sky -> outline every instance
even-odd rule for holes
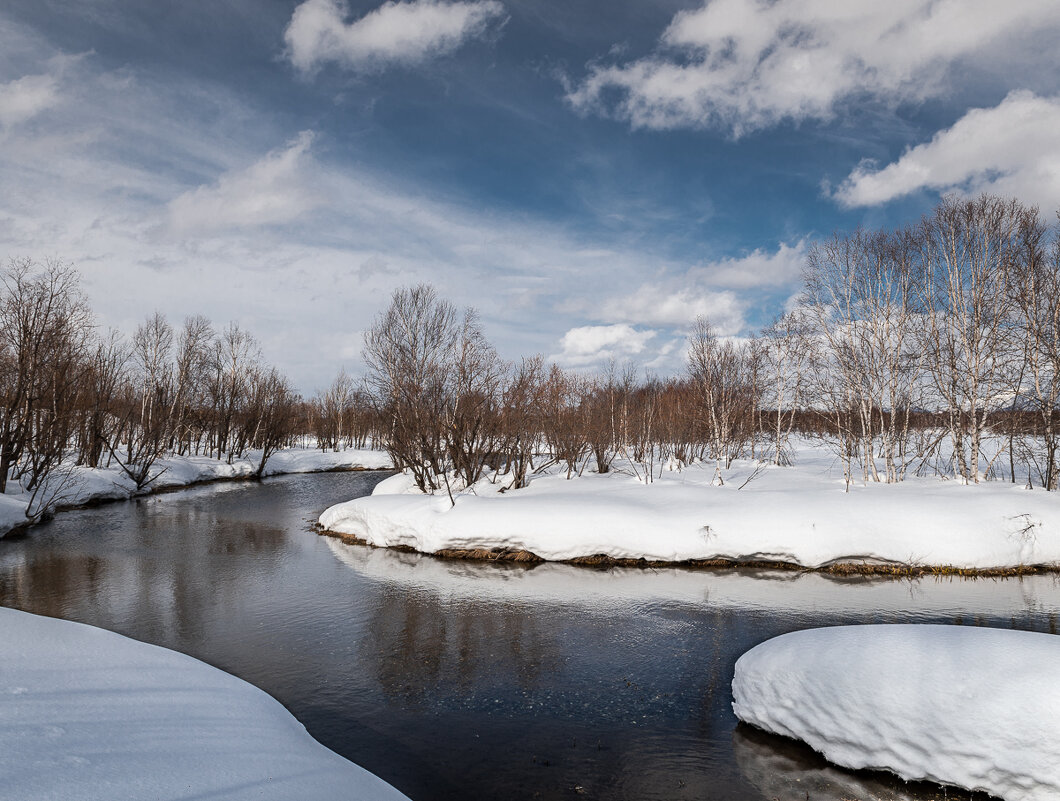
[[[6,0],[0,8],[0,258],[60,258],[77,267],[100,326],[129,332],[157,309],[174,321],[204,313],[220,327],[234,320],[257,336],[264,355],[308,395],[328,385],[340,367],[360,373],[362,336],[397,288],[428,282],[455,305],[477,309],[487,336],[508,360],[539,353],[568,368],[593,371],[613,359],[666,375],[682,369],[685,333],[700,314],[726,336],[747,336],[785,310],[797,295],[805,251],[832,232],[913,224],[947,192],[1012,194],[1052,215],[1060,203],[1060,8],[1055,0],[471,0],[151,0]]]

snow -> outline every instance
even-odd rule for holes
[[[330,507],[318,519],[324,529],[353,536],[377,546],[408,546],[428,554],[445,549],[523,549],[547,560],[561,561],[596,555],[667,562],[701,559],[784,562],[814,569],[845,562],[986,569],[1060,564],[1060,495],[995,480],[972,486],[936,477],[910,478],[899,484],[852,485],[848,492],[828,453],[804,447],[796,467],[768,467],[740,489],[756,466],[745,461],[726,474],[724,486],[714,485],[715,468],[712,463],[664,471],[651,483],[623,467],[604,475],[587,472],[570,480],[558,468],[533,476],[527,488],[499,493],[502,483],[485,480],[456,495],[454,507],[445,493],[426,496],[416,490],[408,476],[399,475],[380,483],[373,495]]]
[[[357,799],[361,801],[399,801],[406,797],[378,778],[317,743],[277,701],[248,683],[182,654],[129,639],[101,629],[0,607],[0,769],[0,796],[25,799],[186,799],[190,798],[261,799]]]
[[[737,661],[733,683],[734,711],[740,720],[773,733],[802,740],[836,764],[849,769],[886,769],[908,780],[926,780],[990,793],[1008,801],[1043,801],[1060,797],[1060,686],[1055,667],[1060,663],[1060,636],[1022,631],[918,624],[848,626],[806,630],[783,635],[753,648]]]
[[[152,472],[160,474],[145,491],[149,492],[182,487],[204,482],[252,477],[260,461],[260,452],[250,451],[245,458],[229,462],[205,456],[168,456],[157,460]],[[349,469],[390,469],[391,460],[384,451],[365,449],[350,449],[334,452],[311,448],[293,448],[276,451],[267,461],[263,475],[269,476],[292,473],[302,473]],[[85,467],[65,466],[60,468],[65,488],[60,496],[59,508],[67,508],[100,501],[126,499],[136,494],[135,484],[117,466],[96,469]],[[15,527],[26,524],[26,509],[30,498],[15,483],[9,483],[7,495],[0,495],[0,538]]]

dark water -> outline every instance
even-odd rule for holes
[[[1003,581],[894,581],[836,580],[813,574],[667,570],[595,570],[550,564],[527,568],[454,562],[342,544],[311,532],[310,524],[329,504],[368,492],[381,474],[342,473],[272,479],[260,484],[222,484],[66,514],[18,539],[0,540],[0,604],[88,623],[193,655],[260,686],[285,704],[319,741],[381,776],[414,799],[807,799],[915,799],[944,797],[943,791],[831,768],[803,747],[737,726],[730,707],[733,664],[741,653],[769,637],[800,628],[858,622],[919,621],[985,625],[1057,632],[1060,586],[1052,576]]]

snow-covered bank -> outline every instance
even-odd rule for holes
[[[144,492],[148,493],[212,481],[252,477],[260,461],[260,453],[250,452],[246,457],[231,463],[203,456],[174,456],[158,459],[152,472],[160,474]],[[278,451],[271,455],[264,471],[265,476],[352,469],[390,469],[391,461],[385,451],[354,449],[332,452],[308,448],[293,448]],[[59,497],[59,508],[67,508],[100,501],[126,499],[136,494],[135,483],[118,467],[96,469],[84,467],[64,468],[63,489]],[[0,496],[0,537],[16,527],[26,524],[26,510],[30,499],[13,483],[9,483],[8,494]]]
[[[1060,797],[1060,690],[1056,667],[1060,662],[1060,636],[1019,631],[950,626],[901,624],[812,629],[783,635],[753,648],[737,661],[733,683],[734,711],[739,719],[770,732],[804,741],[834,763],[848,768],[887,769],[907,780],[922,779],[988,792],[1008,801],[1043,801]]]
[[[14,799],[186,799],[190,798],[261,799],[356,799],[360,801],[400,801],[406,797],[378,778],[317,743],[277,701],[248,683],[182,654],[85,625],[43,617],[0,607],[0,795]]]
[[[546,560],[564,561],[597,556],[665,562],[728,560],[739,562],[782,562],[813,569],[848,563],[987,570],[1037,566],[1060,566],[1060,495],[992,481],[970,486],[937,478],[912,478],[900,484],[853,485],[847,493],[826,452],[800,452],[800,465],[794,468],[768,467],[740,489],[755,467],[745,462],[727,476],[725,486],[713,486],[714,465],[699,465],[668,471],[649,484],[631,473],[587,474],[568,481],[562,471],[534,476],[527,488],[499,493],[500,485],[483,481],[456,496],[454,507],[446,494],[426,496],[411,488],[408,476],[395,476],[381,483],[372,495],[329,508],[318,520],[324,529],[378,546],[406,546],[425,553],[481,551],[528,552]]]

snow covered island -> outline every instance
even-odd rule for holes
[[[847,626],[800,631],[774,638],[748,651],[737,661],[733,683],[734,711],[739,719],[766,731],[804,741],[833,763],[850,769],[886,769],[908,780],[924,780],[987,792],[1007,801],[1043,801],[1060,798],[1060,636],[1021,631],[921,624]]]
[[[248,683],[182,654],[129,639],[101,629],[0,607],[0,788],[0,795],[13,799],[76,798],[86,800],[224,798],[230,801],[271,799],[407,801],[406,797],[382,780],[317,743],[280,703]]]
[[[1060,495],[997,480],[971,485],[936,477],[912,478],[897,484],[846,485],[826,450],[802,449],[797,467],[775,467],[740,461],[724,475],[724,485],[717,485],[713,462],[657,471],[650,482],[641,471],[618,462],[609,474],[586,473],[568,480],[566,469],[557,466],[531,477],[528,487],[502,492],[505,480],[483,480],[459,493],[423,495],[405,473],[381,482],[371,496],[332,506],[318,521],[324,532],[375,546],[403,547],[437,555],[553,561],[681,563],[779,563],[811,569],[833,568],[909,572],[941,568],[983,572],[1060,567]]]
[[[252,477],[260,461],[260,452],[251,451],[246,456],[231,463],[205,456],[168,456],[158,460],[152,473],[159,475],[141,494],[215,481]],[[390,469],[391,459],[384,451],[364,449],[347,449],[339,451],[325,451],[315,448],[290,448],[277,451],[270,456],[263,473],[267,476],[283,474],[365,469],[369,470]],[[70,465],[60,469],[62,486],[57,500],[60,509],[109,500],[124,500],[137,494],[135,483],[117,467],[95,469]],[[14,528],[28,524],[26,512],[31,500],[29,495],[21,491],[16,482],[10,482],[7,494],[0,494],[0,538]]]

